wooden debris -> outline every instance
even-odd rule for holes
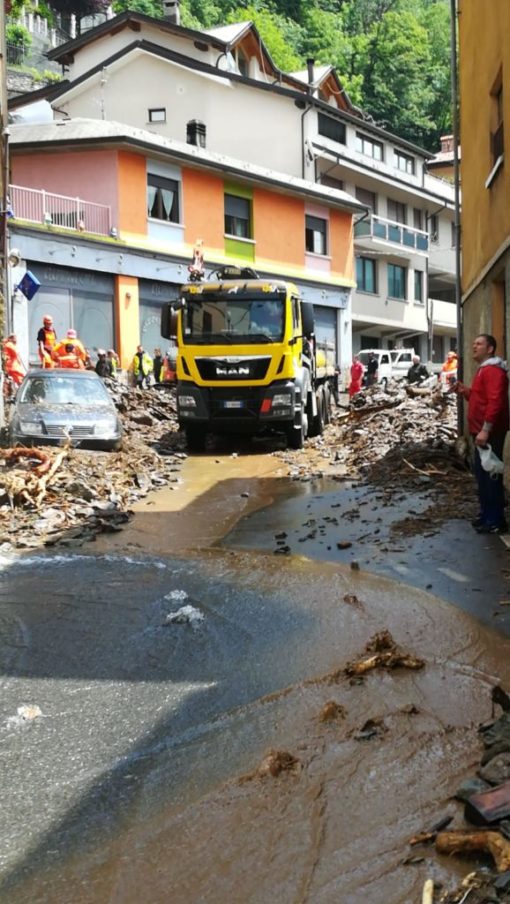
[[[465,815],[467,820],[476,825],[487,824],[493,823],[506,818],[510,817],[510,780],[486,791],[471,795],[466,802],[465,807]]]
[[[439,854],[456,854],[489,853],[493,858],[498,872],[504,872],[510,868],[510,842],[495,831],[479,831],[475,832],[465,831],[451,831],[438,833],[436,840],[436,849]]]
[[[177,431],[175,389],[130,389],[113,380],[107,382],[122,419],[124,431],[123,451],[113,453],[74,448],[70,445],[6,449],[0,451],[0,516],[0,541],[5,549],[57,545],[79,545],[93,539],[98,532],[119,530],[132,515],[132,504],[156,488],[179,482],[178,471],[185,457],[185,437]],[[135,422],[140,411],[149,413],[153,426],[141,426]],[[57,528],[55,510],[61,515]]]
[[[398,647],[389,631],[383,631],[375,635],[367,644],[365,650],[372,655],[347,664],[345,668],[345,674],[349,676],[359,676],[377,668],[395,669],[400,667],[417,670],[423,668],[425,664],[424,660],[404,651]]]
[[[434,883],[433,879],[427,879],[424,884],[422,895],[422,904],[433,904],[434,894]]]

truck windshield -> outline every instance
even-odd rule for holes
[[[244,292],[240,298],[233,294],[220,293],[186,298],[186,306],[183,312],[183,336],[185,344],[253,344],[263,342],[282,342],[285,323],[284,317],[285,309],[284,300],[285,296],[281,293],[257,293],[251,297]]]

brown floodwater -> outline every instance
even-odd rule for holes
[[[323,904],[418,904],[426,877],[451,886],[474,867],[472,863],[438,858],[431,847],[409,848],[409,838],[449,814],[462,826],[462,807],[450,799],[458,784],[476,771],[482,751],[477,726],[492,716],[491,687],[510,684],[509,641],[429,593],[361,570],[308,559],[210,548],[245,514],[286,492],[278,460],[270,456],[205,456],[187,460],[182,470],[183,484],[176,491],[163,490],[137,507],[137,516],[122,534],[99,539],[93,553],[116,555],[128,551],[160,556],[176,554],[206,571],[211,586],[228,585],[240,603],[253,594],[275,606],[275,635],[271,643],[271,612],[252,613],[253,638],[245,628],[241,653],[248,690],[243,702],[219,710],[179,744],[152,751],[143,767],[131,769],[136,786],[121,814],[102,835],[46,860],[43,870],[26,868],[9,887],[7,901],[70,904],[168,904]],[[352,682],[341,673],[347,662],[361,655],[371,636],[386,628],[403,648],[425,659],[423,670],[372,671],[362,682]],[[293,770],[274,775],[259,769],[270,750],[284,751],[295,757]],[[264,620],[269,655],[254,642],[258,617]],[[333,701],[343,709],[331,723],[320,720],[324,704]],[[166,793],[176,775],[180,777],[178,793]],[[287,621],[276,620],[277,607],[281,602]],[[370,719],[374,733],[362,731]],[[273,677],[264,685],[265,671]]]

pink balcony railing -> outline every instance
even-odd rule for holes
[[[79,231],[106,236],[110,234],[111,226],[111,207],[86,201],[77,197],[68,197],[43,190],[39,190],[13,185],[9,185],[9,193],[12,211],[15,218],[49,226],[53,225],[72,231]]]

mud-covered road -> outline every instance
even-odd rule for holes
[[[1,643],[0,766],[5,780],[0,791],[1,900],[14,904],[103,904],[248,902],[370,904],[419,902],[424,879],[430,876],[451,887],[473,864],[440,859],[431,848],[411,851],[407,840],[449,814],[461,825],[461,809],[449,799],[462,779],[476,771],[481,745],[476,727],[492,715],[491,687],[510,683],[508,639],[432,593],[406,585],[406,575],[370,574],[379,547],[373,534],[365,553],[334,549],[337,533],[298,544],[307,518],[326,528],[339,509],[324,509],[326,486],[311,484],[305,494],[288,483],[280,457],[268,453],[236,456],[221,452],[186,460],[178,489],[160,491],[137,504],[135,517],[122,533],[101,537],[80,555],[41,555],[4,561],[0,595]],[[426,663],[421,670],[374,671],[361,681],[348,679],[343,670],[347,662],[361,655],[372,635],[383,630]],[[478,548],[479,563],[493,574],[491,612],[506,593],[506,553],[496,537]],[[289,771],[267,768],[269,750],[288,754]],[[290,554],[274,555],[282,531],[292,538]],[[450,546],[450,572],[462,574],[455,546]],[[505,627],[506,609],[486,620]],[[324,705],[333,703],[334,718],[324,721]]]

